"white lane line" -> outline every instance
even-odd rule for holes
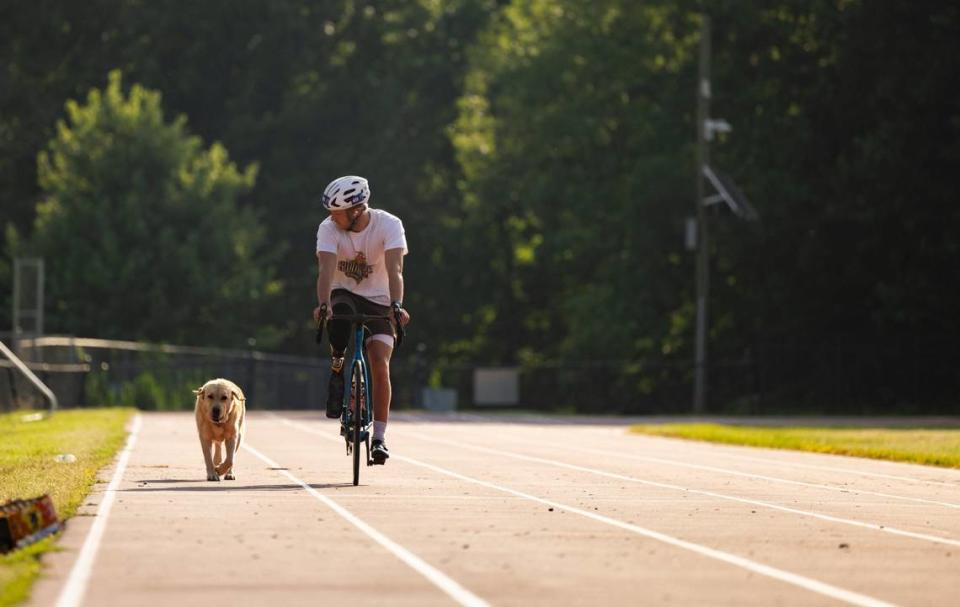
[[[874,472],[850,468],[841,468],[824,465],[817,465],[786,461],[776,458],[768,458],[742,455],[718,449],[724,447],[733,447],[739,449],[750,449],[750,445],[739,445],[723,443],[716,443],[673,437],[650,435],[635,433],[636,438],[660,439],[667,441],[683,441],[688,444],[696,444],[700,446],[718,448],[709,452],[711,456],[717,454],[726,457],[778,466],[784,466],[828,471],[836,473],[843,473],[915,483],[931,484],[960,490],[960,477],[953,481],[946,481]],[[837,458],[846,458],[850,460],[868,460],[877,465],[908,466],[925,466],[924,464],[867,458],[860,456],[833,454],[786,449],[775,449],[782,453],[803,456],[829,456]],[[958,471],[949,468],[926,467],[947,476]],[[489,421],[495,419],[474,416],[478,419]],[[774,449],[769,446],[765,449]]]
[[[56,603],[56,607],[75,607],[82,604],[95,560],[121,480],[142,425],[142,417],[136,414],[124,447],[120,453],[114,472],[96,512],[94,521],[83,544],[79,555],[72,568],[66,583],[62,589]]]
[[[464,588],[458,583],[411,552],[398,544],[328,497],[322,494],[272,460],[246,442],[243,447],[272,468],[303,488],[307,492],[371,538],[444,592],[459,604],[469,607],[489,607],[488,603]]]
[[[545,499],[464,475],[404,456],[392,456],[396,459],[465,481],[501,491],[630,531],[634,533],[708,557],[740,567],[749,571],[788,583],[810,591],[863,607],[889,607],[893,604],[797,574],[786,571],[726,552],[670,536],[659,532],[550,500]]]
[[[835,586],[726,552],[684,540],[636,525],[556,502],[477,479],[424,462],[400,455],[393,455],[391,458],[467,482],[543,504],[619,528],[714,559],[820,594],[854,605],[865,607],[892,607],[894,603],[888,603],[872,597]],[[281,418],[283,423],[308,433],[337,440],[302,423]]]
[[[567,444],[562,444],[541,441],[537,444],[587,453],[688,468],[708,471],[784,484],[788,484],[821,489],[845,493],[870,495],[892,499],[941,506],[954,509],[960,509],[960,504],[929,499],[905,496],[850,487],[840,487],[794,480],[734,470],[713,466],[689,463],[683,461],[590,448]]]
[[[748,504],[832,522],[839,523],[935,543],[960,547],[960,541],[939,536],[908,531],[884,525],[839,517],[789,507],[765,501],[744,498],[644,479],[566,463],[555,460],[530,456],[512,452],[469,444],[462,441],[451,441],[430,437],[403,429],[402,434],[428,442],[469,449],[481,452],[564,468],[646,485]]]
[[[950,482],[901,476],[867,471],[782,461],[777,459],[754,457],[720,451],[719,456],[761,463],[773,466],[784,466],[828,471],[836,473],[843,473],[917,483],[933,484],[960,490],[960,482]],[[922,498],[915,498],[852,488],[838,487],[753,474],[743,472],[716,468],[715,471],[738,475],[751,475],[759,479],[817,487],[840,492],[861,493],[909,501],[913,501],[960,509],[960,504]],[[561,447],[591,453],[631,459],[647,459],[651,456],[644,456],[551,443],[544,443],[556,447]],[[456,415],[457,419],[443,420],[435,423],[446,423],[467,420],[476,420],[484,422],[496,422],[501,425],[514,426],[509,420],[475,414],[464,414]],[[697,465],[679,461],[658,459],[656,463],[668,463],[681,466],[695,466]],[[637,435],[643,438],[654,438],[668,440],[685,440],[659,436]],[[876,463],[897,463],[878,459]],[[705,446],[731,446],[704,443]],[[792,453],[807,454],[799,450]],[[412,421],[423,421],[411,418]],[[718,452],[713,452],[709,455],[714,455]]]
[[[463,475],[456,472],[403,456],[393,455],[391,458],[430,470],[448,476],[586,517],[599,522],[610,525],[717,560],[826,596],[851,604],[863,607],[893,607],[890,603],[770,566],[733,554],[677,538],[633,524],[614,519],[578,508]],[[298,422],[283,419],[285,424],[309,433],[326,437],[326,434]]]
[[[470,501],[498,499],[508,501],[522,499],[515,496],[475,495],[465,496],[440,496],[417,494],[374,494],[368,495],[360,493],[346,493],[341,489],[336,492],[337,500],[350,499],[369,500],[374,499],[395,500],[400,499],[426,501]],[[693,503],[710,504],[715,500],[704,499],[694,500],[687,499],[683,496],[674,498],[652,497],[645,497],[644,501],[648,503],[657,502],[664,504],[689,505]],[[591,499],[597,502],[610,503],[636,503],[636,497],[601,497],[593,496]]]
[[[488,500],[492,497],[488,495],[434,495],[412,494],[377,494],[347,493],[339,490],[336,494],[337,499],[354,498],[366,500],[379,498],[395,500],[396,499],[402,499],[428,501],[435,500],[450,500],[454,501],[463,500]],[[520,499],[515,497],[506,497],[500,499]]]
[[[837,468],[830,466],[819,466],[811,464],[804,464],[771,458],[753,457],[720,451],[721,456],[768,464],[788,466],[798,468],[808,468],[812,470],[827,470],[831,472],[839,472],[914,483],[926,483],[960,490],[960,478],[954,481],[945,481],[892,474],[885,474],[881,472],[870,472],[848,468]],[[688,443],[696,443],[705,447],[734,447],[745,448],[750,446],[721,443],[713,443],[688,439],[637,433],[638,438],[654,438],[672,441],[684,441]],[[494,422],[504,425],[516,425],[509,419],[473,414],[462,414],[464,419],[485,422]],[[830,455],[834,457],[843,457],[851,459],[866,459],[853,455],[831,454],[814,451],[802,451],[791,449],[778,449],[778,451],[806,455]],[[878,459],[873,461],[877,464],[924,466],[926,464],[915,464]],[[957,471],[947,468],[934,469],[946,475]],[[548,418],[543,423],[550,423]],[[623,424],[617,424],[618,429]]]
[[[910,502],[941,506],[954,509],[960,509],[960,504],[929,499],[912,497],[873,491],[852,487],[848,488],[793,480],[711,466],[655,457],[620,453],[611,451],[573,446],[566,447],[578,451],[600,455],[624,458],[720,473],[730,475],[767,481],[771,482],[801,486],[839,492],[868,495]]]
[[[949,487],[955,489],[960,489],[960,482],[950,482],[910,477],[845,468],[840,468],[822,465],[805,464],[796,462],[789,462],[777,459],[747,456],[721,452],[721,456],[775,466],[784,466],[826,471],[837,473],[843,473],[860,475],[891,480],[930,484]]]

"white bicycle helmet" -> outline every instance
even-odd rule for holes
[[[368,182],[365,178],[357,176],[343,176],[332,181],[325,189],[321,199],[323,207],[328,211],[345,210],[369,201],[370,195],[370,190]]]

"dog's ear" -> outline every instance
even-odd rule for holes
[[[203,390],[203,386],[201,386],[193,391],[194,394],[199,396],[200,395],[202,394]]]
[[[235,391],[231,391],[231,393],[234,399],[239,400],[237,401],[245,402],[246,399],[242,397]]]

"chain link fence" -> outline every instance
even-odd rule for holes
[[[18,342],[18,354],[54,392],[64,406],[132,405],[147,410],[186,410],[194,407],[193,391],[210,378],[227,377],[242,386],[248,399],[248,406],[254,408],[315,409],[325,391],[329,372],[329,360],[250,351],[176,346],[66,337],[43,337]],[[30,408],[37,397],[22,380],[0,368],[0,409]]]
[[[763,344],[737,356],[714,355],[708,372],[709,394],[708,414],[956,414],[960,409],[960,377],[955,368],[960,350],[951,340],[911,340],[881,344]],[[193,390],[212,377],[227,377],[244,388],[250,409],[324,409],[330,361],[325,356],[307,357],[248,351],[161,345],[64,337],[45,337],[17,342],[20,356],[56,394],[62,406],[133,405],[145,410],[192,410]],[[405,346],[398,351],[391,366],[394,409],[521,409],[538,411],[601,414],[682,414],[691,412],[693,370],[691,361],[600,361],[552,362],[509,368],[515,375],[515,399],[493,405],[477,399],[480,365],[437,362],[419,348]],[[0,410],[43,407],[42,397],[10,367],[0,362]]]

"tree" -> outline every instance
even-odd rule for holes
[[[682,222],[691,201],[689,142],[692,128],[688,102],[694,82],[690,57],[696,42],[690,14],[669,5],[609,0],[587,4],[571,0],[518,0],[482,35],[475,49],[453,136],[464,174],[465,223],[462,241],[472,244],[475,263],[491,258],[492,273],[464,277],[464,286],[480,304],[474,319],[485,342],[473,345],[483,355],[506,363],[539,357],[612,358],[655,358],[677,349],[670,318],[684,314],[684,287],[690,276],[682,257]]]
[[[83,104],[70,100],[66,105],[67,119],[57,123],[57,135],[38,156],[38,175],[45,199],[39,206],[31,247],[47,261],[49,330],[108,338],[159,340],[193,344],[242,345],[251,337],[270,340],[271,330],[258,316],[278,288],[264,240],[264,231],[253,212],[238,207],[237,198],[254,187],[257,169],[253,164],[240,171],[230,160],[224,147],[215,143],[206,150],[198,137],[189,135],[184,115],[170,122],[164,121],[160,93],[134,84],[127,95],[122,91],[120,71],[113,71],[104,90],[92,89]]]
[[[733,122],[736,132],[714,155],[719,165],[731,168],[763,214],[762,229],[748,235],[728,222],[716,234],[720,247],[714,306],[729,322],[716,341],[717,352],[742,351],[756,343],[767,343],[766,361],[782,361],[787,397],[841,410],[862,410],[952,407],[956,383],[933,378],[953,377],[950,364],[956,358],[957,310],[960,295],[945,286],[955,274],[960,214],[955,203],[955,170],[960,158],[960,99],[952,91],[953,74],[960,68],[960,9],[953,3],[940,1],[923,4],[819,1],[756,7],[747,12],[739,2],[713,4],[715,111]]]
[[[327,181],[342,174],[359,173],[371,178],[375,204],[404,217],[413,254],[407,264],[408,302],[418,317],[413,339],[430,342],[431,348],[458,330],[459,306],[450,303],[444,289],[431,289],[441,270],[455,275],[459,235],[446,227],[460,218],[456,186],[459,173],[445,129],[454,120],[468,44],[497,7],[497,0],[383,0],[283,0],[241,3],[217,0],[177,7],[133,0],[94,0],[94,7],[57,0],[15,10],[0,9],[0,54],[7,69],[0,74],[0,191],[4,191],[0,224],[11,223],[28,238],[38,196],[35,156],[49,138],[65,98],[80,98],[111,69],[120,68],[127,79],[163,92],[166,111],[189,116],[191,131],[207,141],[222,141],[238,164],[256,163],[260,169],[254,189],[238,199],[241,206],[256,209],[278,256],[277,273],[286,295],[263,316],[266,323],[285,326],[284,350],[314,353],[309,327],[315,277],[312,235],[324,215],[316,200]]]

